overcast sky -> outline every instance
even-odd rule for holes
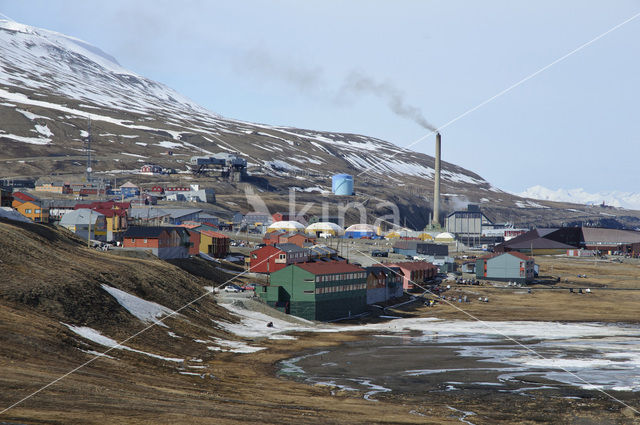
[[[232,1],[64,1],[0,0],[0,12],[22,23],[54,30],[88,41],[116,57],[124,67],[172,87],[211,110],[228,117],[264,123],[371,135],[405,146],[428,133],[422,125],[441,126],[546,65],[640,12],[640,1],[444,1]],[[640,91],[640,17],[442,130],[444,159],[474,171],[502,189],[517,192],[537,184],[552,188],[583,188],[589,191],[619,190],[636,191],[640,176],[640,122],[638,118]],[[433,135],[412,148],[433,155]],[[397,115],[398,109],[410,118]]]

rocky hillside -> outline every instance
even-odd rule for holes
[[[0,161],[2,165],[2,177],[62,175],[81,175],[86,167],[83,147],[90,121],[95,171],[109,178],[135,174],[141,165],[149,162],[183,171],[183,179],[190,179],[190,156],[222,152],[238,152],[248,159],[253,184],[269,191],[287,191],[291,186],[302,192],[327,192],[330,188],[330,176],[340,171],[356,176],[356,191],[363,195],[397,202],[416,228],[425,226],[430,213],[434,159],[430,156],[404,149],[382,140],[361,135],[326,132],[252,123],[226,118],[208,111],[169,88],[122,68],[113,57],[94,46],[72,37],[6,20],[0,20]],[[444,162],[442,178],[445,210],[461,209],[470,201],[491,210],[495,220],[524,223],[549,215],[550,210],[558,209],[561,220],[584,216],[552,203],[527,200],[501,191],[473,172]],[[217,192],[233,194],[240,188],[219,186]],[[448,148],[443,134],[444,150]]]

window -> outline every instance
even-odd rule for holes
[[[315,290],[304,290],[304,293],[307,294],[314,294],[315,292]]]
[[[25,211],[27,214],[31,214],[32,212],[32,210],[31,209],[26,209]]]
[[[39,209],[35,209],[35,213],[38,214],[42,213],[41,212],[41,210]]]
[[[135,238],[131,238],[131,242],[134,243],[135,243]]]
[[[279,257],[279,259],[286,259],[286,254],[280,254]]]
[[[149,243],[148,242],[146,238],[143,240],[144,245],[145,244]]]

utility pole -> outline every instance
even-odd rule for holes
[[[92,211],[93,210],[89,209],[89,222],[88,226],[87,245],[89,249],[91,246],[91,242],[90,244],[91,238],[90,239],[91,233],[91,223]]]

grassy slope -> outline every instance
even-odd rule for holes
[[[425,418],[408,414],[410,408],[399,403],[371,403],[356,397],[330,394],[329,390],[275,378],[275,363],[300,350],[334,344],[354,337],[345,335],[308,335],[293,341],[261,341],[256,344],[270,348],[247,356],[213,351],[193,340],[215,337],[238,339],[213,326],[212,320],[235,320],[211,298],[206,297],[181,313],[181,317],[166,319],[169,329],[156,326],[126,343],[130,347],[163,356],[185,358],[184,366],[123,350],[109,351],[110,358],[99,358],[0,416],[0,421],[27,423],[307,423],[424,423]],[[59,322],[89,326],[120,342],[146,326],[128,313],[99,286],[102,282],[172,308],[177,308],[200,295],[204,284],[212,285],[212,281],[193,276],[173,265],[157,260],[130,259],[87,249],[80,241],[65,232],[41,225],[0,221],[0,356],[0,411],[93,358],[80,350],[102,351],[106,348],[80,338]],[[424,406],[435,415],[432,423],[455,423],[446,407]],[[205,377],[182,375],[181,371],[202,373]],[[177,333],[181,338],[170,338],[168,331]],[[200,263],[194,268],[202,272],[206,266]],[[221,275],[212,279],[217,282],[227,276]],[[188,366],[206,366],[197,369]]]

